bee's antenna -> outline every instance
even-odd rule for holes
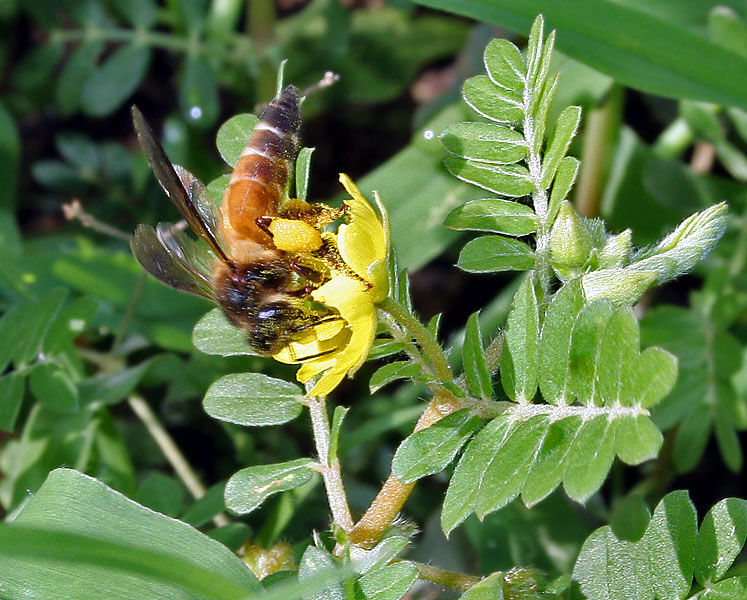
[[[326,71],[322,79],[316,83],[302,91],[300,95],[303,99],[304,98],[309,95],[332,85],[340,79],[340,75],[331,71]]]

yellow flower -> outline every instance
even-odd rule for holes
[[[374,340],[377,324],[375,304],[388,295],[387,259],[389,244],[388,222],[385,210],[376,197],[377,204],[382,215],[381,219],[348,176],[341,173],[340,180],[351,198],[345,202],[348,208],[348,221],[340,225],[336,234],[326,232],[321,235],[335,244],[343,265],[330,261],[331,279],[310,294],[313,300],[337,311],[340,318],[326,319],[304,331],[299,337],[274,356],[279,361],[292,364],[303,363],[296,376],[303,384],[317,376],[321,376],[310,391],[309,395],[327,395],[348,375],[352,375],[365,361]]]

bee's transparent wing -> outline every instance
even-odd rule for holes
[[[159,224],[157,229],[141,223],[136,229],[131,241],[131,250],[138,261],[153,277],[174,288],[213,300],[214,296],[210,279],[211,265],[217,260],[207,247],[189,238],[184,232],[176,230],[173,225]]]
[[[153,131],[137,108],[133,106],[132,111],[134,125],[144,152],[160,185],[176,206],[195,234],[208,244],[216,256],[228,264],[230,263],[221,243],[219,234],[217,208],[204,185],[185,169],[175,166],[171,163]]]

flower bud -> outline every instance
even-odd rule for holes
[[[567,201],[562,201],[558,214],[552,228],[550,236],[551,256],[551,263],[560,277],[565,280],[580,274],[583,267],[587,264],[593,245],[592,239],[583,218],[579,216],[571,204]]]
[[[645,291],[657,281],[658,272],[616,268],[617,269],[605,269],[591,272],[583,276],[581,280],[582,288],[586,302],[604,298],[618,305],[633,305]]]
[[[629,264],[632,245],[632,232],[629,228],[619,234],[608,237],[598,254],[599,260],[599,267],[603,269],[623,267]]]

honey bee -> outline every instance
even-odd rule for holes
[[[324,273],[307,264],[295,253],[276,249],[268,225],[274,217],[288,216],[281,206],[284,190],[298,151],[300,123],[300,95],[295,87],[287,86],[267,107],[252,133],[232,173],[229,185],[219,206],[214,202],[205,186],[187,170],[171,163],[151,128],[136,107],[132,109],[134,125],[145,154],[160,185],[176,206],[191,229],[203,243],[196,241],[174,225],[161,223],[155,228],[141,223],[136,229],[131,244],[133,254],[146,271],[167,285],[208,299],[218,304],[231,322],[245,331],[250,344],[259,355],[272,355],[287,345],[298,332],[330,316],[325,308],[307,301],[309,294],[324,281]],[[307,213],[335,210],[301,203]],[[326,214],[326,218],[317,215],[325,224],[340,214]],[[299,200],[291,211],[299,212]]]

